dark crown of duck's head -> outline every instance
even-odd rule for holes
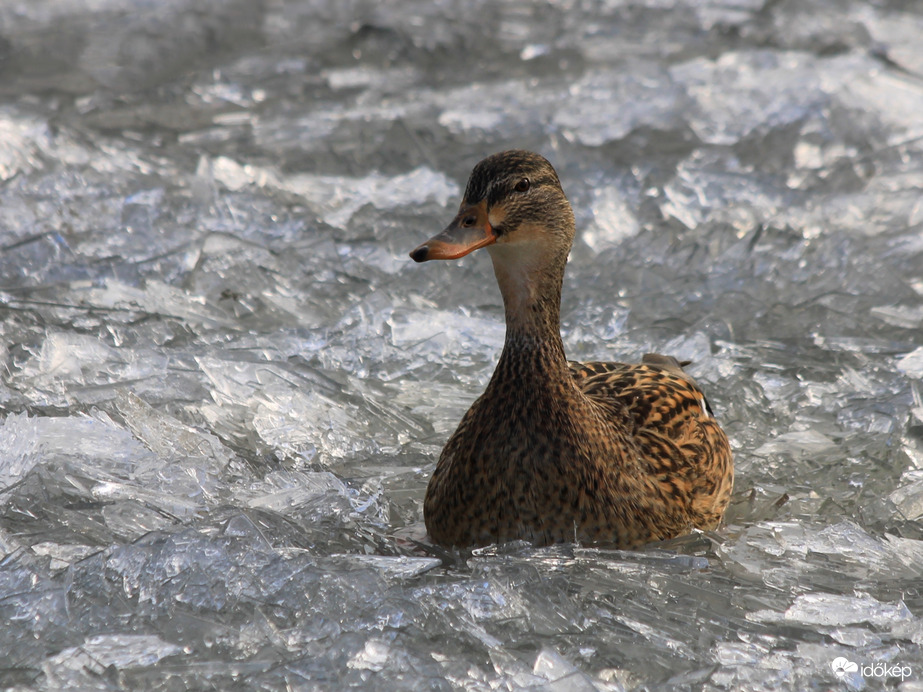
[[[546,185],[560,187],[560,182],[554,169],[548,160],[536,153],[522,150],[510,150],[491,155],[480,161],[470,173],[462,203],[475,204],[487,198],[488,206],[492,206],[513,193],[517,185],[527,180],[530,188],[536,188]]]

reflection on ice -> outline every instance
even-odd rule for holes
[[[570,98],[566,107],[557,109],[553,121],[567,138],[588,146],[599,146],[608,142],[621,140],[638,127],[645,127],[657,130],[670,130],[678,125],[678,113],[684,104],[685,95],[681,88],[672,81],[667,73],[647,62],[630,64],[617,74],[607,69],[589,73],[569,86],[568,94]],[[620,107],[612,111],[612,103],[619,103]]]
[[[822,107],[826,98],[824,87],[836,90],[836,84],[823,84],[824,79],[834,76],[845,81],[850,73],[851,60],[819,62],[813,55],[794,53],[780,54],[770,51],[726,52],[716,60],[699,58],[671,69],[673,78],[684,85],[694,104],[690,124],[700,138],[711,144],[732,144],[749,135],[757,128],[779,128],[800,121],[813,110]]]
[[[896,363],[896,367],[910,377],[923,381],[923,345],[899,358]]]
[[[841,625],[867,623],[880,628],[897,626],[914,618],[902,601],[895,604],[881,603],[874,598],[824,594],[806,594],[797,597],[794,603],[782,614],[771,611],[757,611],[749,615],[752,620],[764,622],[791,622],[809,625]]]
[[[917,520],[923,517],[923,470],[916,470],[903,473],[901,479],[901,485],[887,497],[906,520]]]
[[[334,227],[345,228],[355,213],[365,205],[371,205],[378,209],[385,210],[430,201],[445,205],[449,198],[458,193],[457,187],[440,174],[422,166],[406,174],[393,177],[375,173],[360,179],[353,178],[304,174],[282,177],[270,170],[249,165],[243,166],[226,157],[219,157],[213,164],[211,172],[215,179],[231,190],[239,190],[247,184],[269,186],[296,194],[304,198],[325,222]]]
[[[121,670],[151,666],[163,658],[180,654],[181,648],[152,635],[112,634],[114,635],[99,635],[89,638],[79,646],[68,648],[49,658],[43,665],[43,672],[47,679],[49,686],[61,688],[71,687],[96,688],[98,679],[105,674],[107,668],[111,667]]]
[[[27,120],[17,117],[11,112],[4,110],[0,110],[0,163],[0,180],[4,181],[13,178],[16,174],[30,172],[40,165],[38,145],[36,140],[43,139],[47,136],[44,123],[40,120]]]

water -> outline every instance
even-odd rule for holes
[[[0,5],[0,652],[0,684],[12,689],[599,689],[923,689],[923,47],[923,13],[915,2],[624,1],[531,3],[217,2],[22,2]],[[502,306],[486,256],[418,267],[406,253],[452,218],[469,168],[484,155],[511,146],[540,150],[554,162],[576,210],[580,232],[568,269],[562,314],[566,347],[573,358],[631,359],[653,350],[688,358],[729,434],[737,460],[737,485],[726,528],[634,552],[512,544],[463,555],[420,549],[423,493],[441,446],[490,375],[503,339]]]

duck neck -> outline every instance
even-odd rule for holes
[[[571,381],[560,331],[560,302],[565,259],[553,262],[525,262],[521,253],[513,261],[499,253],[491,253],[496,277],[503,297],[506,321],[506,337],[500,360],[500,367],[513,361],[531,366],[518,373],[519,378],[533,374],[543,381],[564,379]]]

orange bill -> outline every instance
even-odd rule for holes
[[[417,247],[410,253],[410,257],[417,262],[439,259],[457,259],[466,255],[477,249],[495,243],[497,238],[488,220],[486,199],[476,205],[463,207],[445,230]]]

